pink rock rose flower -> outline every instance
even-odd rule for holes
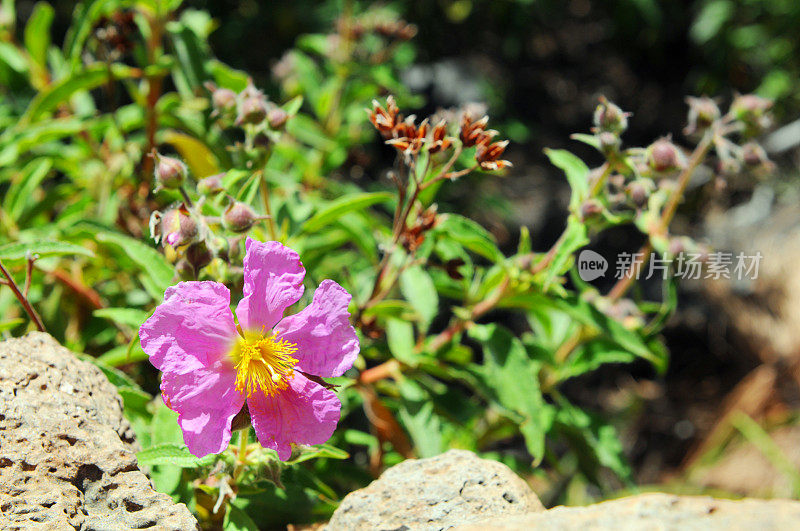
[[[230,292],[223,284],[211,281],[182,282],[167,289],[163,301],[140,329],[141,344],[153,365],[163,373],[161,388],[165,403],[179,414],[178,420],[188,449],[198,457],[223,451],[230,442],[232,420],[247,402],[253,428],[262,446],[276,450],[281,461],[290,459],[292,443],[319,444],[329,440],[339,420],[341,404],[335,393],[305,376],[338,377],[352,366],[359,352],[359,343],[347,309],[352,296],[334,281],[324,279],[315,292],[311,304],[297,314],[283,317],[285,309],[299,300],[303,293],[304,268],[295,251],[274,241],[264,243],[247,238],[244,265],[244,295],[236,309],[239,325],[238,330],[230,306]]]

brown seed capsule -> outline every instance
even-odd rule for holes
[[[500,158],[503,154],[509,142],[508,139],[504,141],[496,142],[490,144],[486,143],[478,144],[475,158],[481,168],[488,171],[499,170],[513,165],[507,160],[501,160]]]
[[[226,229],[236,233],[240,233],[248,231],[260,218],[253,210],[250,206],[240,202],[235,201],[225,210],[222,217],[223,225]]]
[[[488,116],[485,116],[479,120],[474,121],[468,113],[463,113],[460,129],[459,137],[464,147],[471,147],[477,145],[481,140],[485,141],[492,138],[496,132],[487,137],[487,132],[485,128],[488,122]]]

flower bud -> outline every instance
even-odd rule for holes
[[[711,126],[714,122],[720,118],[721,114],[720,110],[715,101],[707,97],[695,98],[697,97],[688,97],[686,101],[689,106],[688,124],[684,131],[687,134],[692,134],[696,132],[701,132]]]
[[[223,225],[226,229],[236,233],[246,232],[251,228],[260,217],[254,211],[251,207],[241,202],[235,201],[225,211],[222,217]]]
[[[759,134],[769,127],[772,123],[771,117],[769,112],[773,105],[773,101],[750,94],[737,96],[732,103],[730,108],[731,114],[745,126],[745,136],[753,136]]]
[[[161,216],[160,233],[164,243],[176,248],[190,243],[196,239],[198,234],[198,226],[189,211],[182,207],[169,210]]]
[[[763,168],[772,169],[773,164],[769,159],[764,149],[758,143],[750,141],[742,146],[742,159],[747,166],[754,168]]]
[[[178,189],[183,183],[188,173],[186,165],[176,158],[161,155],[154,151],[153,156],[155,160],[154,176],[158,187],[168,189]]]
[[[598,139],[600,146],[600,150],[606,155],[617,152],[621,143],[618,135],[607,131],[603,131],[598,135]]]
[[[194,268],[195,272],[199,272],[204,267],[210,263],[213,257],[206,243],[201,240],[190,245],[186,251],[186,259]]]
[[[267,115],[267,108],[263,96],[257,93],[255,94],[249,95],[242,100],[239,111],[239,115],[237,121],[240,124],[259,124],[264,121]]]
[[[222,180],[225,174],[221,173],[215,175],[209,176],[202,179],[197,183],[197,192],[203,195],[212,195],[224,190]]]
[[[647,204],[650,193],[650,188],[642,180],[636,180],[629,184],[626,191],[631,200],[637,208],[642,208]]]
[[[603,208],[602,204],[598,201],[594,199],[590,199],[581,204],[580,211],[581,219],[584,220],[595,217],[603,212]]]
[[[594,114],[594,124],[597,132],[610,132],[618,135],[626,130],[628,125],[627,119],[628,113],[623,112],[618,106],[602,97],[601,102],[597,107]]]
[[[677,148],[673,143],[666,139],[659,139],[647,148],[647,163],[652,169],[658,172],[667,172],[679,168],[681,164],[679,152]]]
[[[289,116],[283,109],[279,108],[272,108],[267,115],[267,119],[269,127],[274,130],[282,130],[288,120]]]
[[[222,88],[218,88],[212,92],[212,103],[216,111],[221,115],[230,113],[235,111],[237,103],[237,95],[233,90]]]

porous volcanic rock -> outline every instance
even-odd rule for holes
[[[405,461],[385,471],[380,478],[364,488],[348,494],[333,515],[326,529],[330,531],[351,530],[443,530],[461,524],[499,516],[527,513],[544,510],[539,500],[524,481],[502,463],[479,458],[471,452],[462,450],[451,450],[436,457]]]
[[[653,530],[666,531],[734,531],[739,530],[780,531],[800,528],[800,502],[788,500],[724,500],[701,496],[681,496],[658,493],[649,493],[582,507],[558,507],[542,512],[491,519],[457,527],[457,531],[560,531],[564,530],[627,531]]]
[[[197,523],[184,504],[175,504],[169,496],[154,491],[148,478],[138,469],[135,453],[139,448],[131,428],[123,416],[121,399],[115,389],[98,368],[89,363],[81,361],[47,334],[32,333],[22,338],[0,342],[0,529],[44,529],[119,530],[147,528],[189,530],[197,528]]]

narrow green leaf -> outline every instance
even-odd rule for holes
[[[32,254],[37,254],[42,257],[61,255],[81,255],[91,257],[95,256],[92,251],[81,246],[65,242],[42,240],[44,241],[24,242],[16,242],[7,244],[0,246],[0,259],[7,260],[14,260],[25,259],[28,252]]]
[[[494,237],[485,229],[473,220],[457,214],[448,214],[441,216],[441,220],[436,229],[437,233],[454,240],[470,251],[486,258],[494,262],[499,262],[504,260],[504,256],[497,247]]]
[[[589,169],[583,161],[571,153],[565,150],[558,150],[546,149],[545,152],[552,164],[562,170],[565,174],[572,191],[570,203],[570,210],[575,213],[582,202],[587,196],[589,189],[588,177]]]
[[[149,314],[145,311],[132,308],[104,308],[93,311],[93,315],[97,317],[104,318],[116,323],[125,325],[130,327],[136,329],[146,320]]]
[[[32,60],[41,67],[46,67],[47,50],[50,45],[50,29],[54,16],[54,10],[47,2],[37,2],[34,7],[24,31],[24,39],[25,45]]]
[[[415,366],[418,362],[418,358],[414,350],[415,343],[413,325],[409,322],[394,318],[389,318],[386,324],[386,334],[389,350],[396,359],[410,366]]]
[[[147,274],[162,293],[171,285],[175,273],[173,268],[160,253],[153,248],[145,244],[140,241],[121,234],[109,232],[99,232],[95,235],[100,242],[113,244],[119,246],[133,262],[140,266],[143,272]]]
[[[386,192],[376,192],[374,193],[358,193],[342,197],[332,202],[318,212],[303,224],[301,231],[306,233],[318,231],[333,222],[346,213],[364,209],[375,204],[388,202],[394,198],[393,194]]]
[[[190,453],[187,447],[178,445],[173,443],[162,443],[141,451],[137,453],[137,459],[140,466],[167,465],[172,465],[184,468],[192,468],[197,467],[200,463],[199,459]]]
[[[422,331],[426,331],[435,317],[438,313],[439,300],[435,285],[429,274],[421,266],[414,266],[407,269],[401,274],[400,281],[400,288],[403,295],[408,302],[413,306],[420,318],[420,327]]]

